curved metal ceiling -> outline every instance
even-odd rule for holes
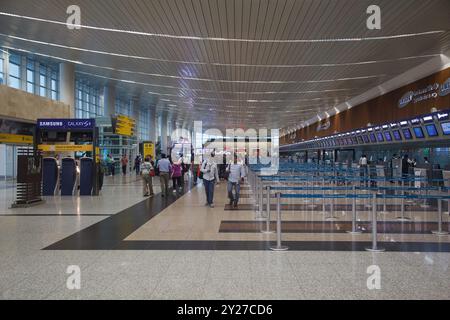
[[[104,83],[110,82],[150,103],[158,100],[157,111],[169,111],[170,117],[179,121],[204,120],[207,127],[258,127],[281,128],[302,122],[398,75],[450,48],[450,2],[446,0],[378,0],[382,17],[382,30],[367,30],[366,25],[366,10],[372,1],[360,0],[163,0],[156,1],[142,0],[77,0],[81,10],[81,30],[69,30],[65,25],[70,0],[0,0],[0,45],[76,63],[77,72],[87,78]]]

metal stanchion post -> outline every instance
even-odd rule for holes
[[[330,216],[325,218],[328,221],[333,221],[337,220],[337,218],[334,214],[335,210],[334,209],[334,204],[335,200],[334,195],[335,197],[335,193],[333,190],[331,194],[330,205]]]
[[[325,185],[325,178],[323,178],[322,187],[322,205],[323,213],[324,217],[326,215],[326,211],[325,196],[324,197],[325,193],[325,189],[324,191]]]
[[[404,216],[405,212],[405,198],[404,200],[405,195],[404,191],[402,188],[401,199],[401,216],[396,218],[399,221],[408,221],[411,219],[409,218]]]
[[[377,213],[376,198],[376,194],[374,194],[372,200],[372,247],[370,248],[366,248],[366,251],[375,252],[381,252],[385,251],[385,249],[377,246]]]
[[[352,198],[352,230],[347,232],[351,234],[361,234],[362,232],[361,230],[357,230],[356,221],[357,217],[356,210],[356,199],[355,186],[353,186],[352,189],[353,193]]]
[[[432,231],[433,234],[440,235],[445,235],[449,234],[449,232],[442,230],[442,199],[438,199],[438,230]]]
[[[266,230],[263,230],[260,232],[268,234],[270,233],[274,233],[274,231],[271,231],[270,228],[270,210],[271,212],[270,203],[270,197],[271,193],[270,190],[270,186],[266,186],[267,193],[266,196],[267,201],[266,206],[266,216],[267,214],[266,221]]]
[[[277,246],[275,247],[271,247],[269,248],[273,251],[284,251],[288,250],[288,247],[286,246],[282,246],[281,239],[281,193],[278,192],[276,195],[277,199]]]

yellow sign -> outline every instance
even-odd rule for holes
[[[100,163],[100,148],[98,147],[95,148],[96,158],[96,162],[99,163]]]
[[[33,144],[33,136],[23,135],[12,134],[0,133],[0,143],[8,143],[27,144]]]
[[[129,136],[133,136],[134,135],[135,125],[135,120],[129,117],[122,115],[117,115],[116,129],[115,133],[117,134]]]
[[[131,129],[117,128],[116,130],[116,134],[122,135],[131,136],[133,135],[133,131]]]
[[[135,124],[135,120],[129,117],[121,115],[118,115],[117,118],[118,122],[129,124],[130,126],[134,126]]]
[[[91,145],[38,145],[38,149],[44,152],[89,152],[93,151],[93,146]]]
[[[143,143],[143,154],[144,158],[149,155],[153,156],[152,157],[152,159],[155,159],[155,151],[154,144],[152,143]]]

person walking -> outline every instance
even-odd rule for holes
[[[205,205],[214,208],[213,198],[214,196],[214,188],[216,183],[219,184],[219,179],[217,165],[214,160],[215,152],[213,151],[210,158],[203,161],[201,168],[201,172],[203,173],[203,181],[205,188],[206,197],[206,201]]]
[[[182,187],[182,181],[181,183],[182,177],[182,170],[181,159],[177,160],[179,161],[173,163],[172,166],[171,176],[173,184],[173,192],[176,192],[181,191]]]
[[[143,181],[143,189],[144,197],[150,196],[150,197],[154,196],[152,181],[154,174],[154,168],[151,162],[151,158],[148,156],[143,160],[145,161],[141,164],[140,173],[142,175]]]
[[[112,176],[114,176],[115,172],[115,163],[114,159],[113,159],[111,154],[108,154],[105,160],[107,167],[108,165],[109,174]]]
[[[368,186],[368,162],[367,158],[365,154],[364,154],[360,157],[359,162],[360,171],[361,183],[359,184],[363,184],[363,179],[365,185]]]
[[[136,177],[137,176],[140,174],[141,160],[141,156],[139,155],[137,155],[134,161],[134,169],[136,173]]]
[[[245,169],[242,164],[238,163],[238,159],[235,153],[233,163],[231,163],[227,166],[226,171],[228,174],[228,181],[227,186],[228,196],[230,200],[230,207],[237,208],[240,192],[240,183],[243,183],[246,175]],[[233,188],[236,191],[233,195]]]
[[[127,171],[128,159],[126,155],[124,153],[121,159],[122,172],[124,176],[125,174],[126,176]]]
[[[157,166],[159,173],[160,178],[161,190],[162,197],[168,196],[168,186],[170,174],[171,170],[172,172],[172,167],[170,162],[167,158],[165,154],[161,154],[161,159],[158,161]]]

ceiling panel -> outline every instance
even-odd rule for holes
[[[94,82],[116,84],[123,95],[128,92],[143,103],[157,103],[158,112],[168,111],[170,118],[187,121],[202,120],[209,126],[280,127],[298,124],[402,73],[449,49],[450,45],[450,0],[381,0],[376,2],[382,9],[382,30],[370,30],[366,28],[366,9],[373,1],[359,0],[158,0],[95,0],[78,0],[77,4],[82,8],[82,25],[94,27],[71,30],[56,22],[66,22],[66,7],[74,3],[68,0],[0,0],[0,12],[21,16],[15,17],[0,14],[0,45],[59,59],[77,61],[76,68],[79,75]],[[410,34],[406,37],[361,40],[360,38],[386,37]],[[50,21],[36,21],[29,17]],[[98,28],[110,28],[115,30],[102,30]]]

